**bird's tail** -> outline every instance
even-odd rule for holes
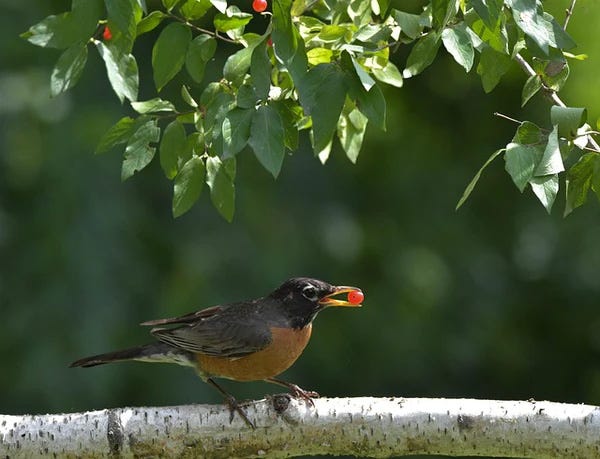
[[[195,361],[192,354],[164,343],[157,342],[121,350],[92,356],[80,359],[70,364],[70,367],[90,367],[113,362],[135,360],[149,362],[174,363],[187,366],[194,366]]]

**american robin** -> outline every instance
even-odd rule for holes
[[[319,396],[315,392],[305,391],[296,385],[274,378],[295,363],[311,337],[312,322],[319,311],[330,306],[360,306],[363,296],[359,288],[344,286],[334,286],[320,280],[308,278],[291,278],[267,296],[257,299],[215,306],[178,317],[144,322],[142,326],[154,326],[150,333],[159,340],[150,344],[84,358],[71,363],[71,367],[89,367],[112,362],[129,360],[174,363],[195,368],[200,377],[219,391],[228,403],[232,416],[235,410],[250,426],[255,427],[235,399],[217,384],[213,378],[224,378],[240,381],[253,381],[262,380],[287,387],[293,396],[312,402],[311,397]],[[348,293],[348,300],[335,297]]]

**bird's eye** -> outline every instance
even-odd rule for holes
[[[302,292],[303,296],[311,301],[315,301],[318,297],[317,292],[315,287],[311,285],[307,285],[307,286],[303,288]]]

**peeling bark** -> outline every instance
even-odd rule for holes
[[[314,407],[285,395],[277,395],[265,400],[247,402],[244,408],[257,427],[253,431],[236,414],[231,422],[228,408],[221,405],[193,405],[173,407],[127,408],[54,415],[0,415],[0,457],[21,458],[52,456],[61,458],[78,457],[131,457],[146,456],[219,458],[242,457],[285,457],[322,454],[386,457],[418,454],[542,458],[572,457],[581,458],[600,458],[600,408],[595,406],[529,401],[494,401],[465,399],[365,398],[316,399]]]

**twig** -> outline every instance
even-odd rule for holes
[[[522,122],[516,119],[510,117],[506,115],[499,112],[494,112],[493,115],[507,120],[513,122],[517,124],[522,124]]]
[[[226,42],[239,45],[239,42],[225,37],[221,35],[214,31],[200,27],[172,13],[166,13],[169,17],[178,21],[199,32],[207,34]]]
[[[568,9],[566,11],[566,15],[564,24],[563,29],[566,31],[568,24],[573,13],[574,8],[577,0],[572,0],[570,5]]]

